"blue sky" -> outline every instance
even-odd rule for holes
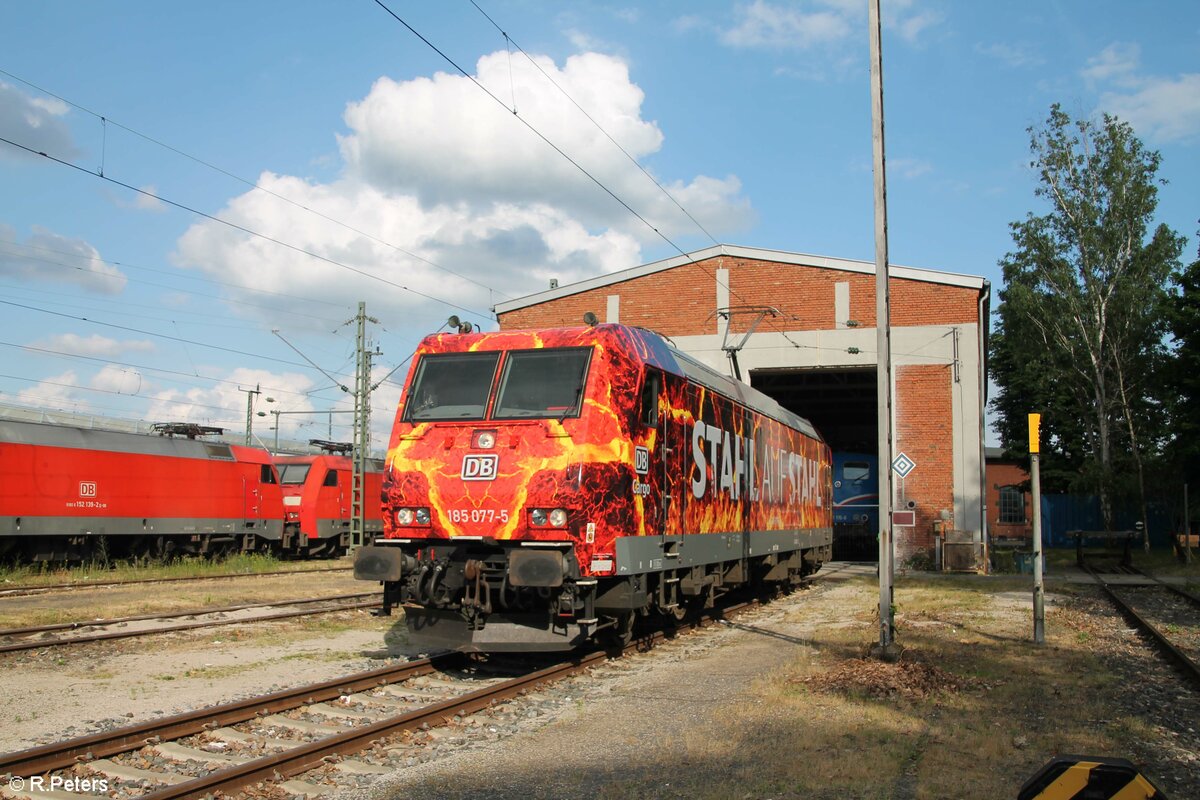
[[[69,166],[0,143],[0,402],[154,420],[182,420],[242,428],[248,388],[259,383],[289,413],[349,407],[348,399],[283,340],[347,385],[353,369],[353,327],[342,327],[365,299],[379,349],[376,378],[401,365],[375,396],[377,445],[385,436],[409,352],[452,313],[487,326],[492,303],[543,289],[552,277],[565,283],[722,242],[864,260],[874,259],[866,1],[835,0],[616,4],[486,0],[388,4],[389,8],[476,80],[470,81],[375,2],[57,2],[0,4],[0,136]],[[1037,210],[1026,129],[1043,121],[1056,101],[1075,117],[1115,112],[1163,157],[1158,218],[1189,238],[1186,258],[1195,257],[1200,156],[1200,5],[1186,2],[1014,2],[998,4],[884,0],[884,46],[891,257],[893,263],[1000,278],[997,262],[1011,246],[1007,224]],[[325,421],[299,414],[281,418],[283,437],[326,436]],[[638,214],[632,214],[524,125],[543,134]],[[631,156],[687,210],[691,220],[630,160]]]

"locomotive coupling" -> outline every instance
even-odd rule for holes
[[[400,580],[403,573],[415,570],[417,566],[416,559],[393,546],[363,546],[357,550],[354,565],[354,579],[361,580],[394,582]]]

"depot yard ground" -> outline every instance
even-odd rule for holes
[[[851,576],[835,576],[698,641],[689,636],[638,658],[643,665],[620,677],[577,685],[578,701],[569,714],[535,732],[408,770],[375,786],[372,800],[414,796],[523,798],[562,797],[797,798],[1015,798],[1022,783],[1054,756],[1072,752],[1130,759],[1171,798],[1200,798],[1200,696],[1136,636],[1091,585],[1067,579],[1068,567],[1054,567],[1048,583],[1047,644],[1033,645],[1030,578],[899,574],[896,593],[898,640],[906,649],[898,665],[863,658],[878,629],[878,592],[873,566]]]
[[[1055,754],[1074,753],[1123,757],[1135,762],[1171,799],[1200,798],[1200,697],[1142,641],[1072,566],[1073,552],[1052,552],[1047,581],[1047,644],[1032,644],[1031,576],[953,576],[900,572],[896,584],[897,640],[907,649],[896,666],[862,658],[878,634],[878,590],[873,566],[828,565],[817,583],[726,625],[687,636],[546,690],[571,700],[494,741],[438,749],[448,755],[397,773],[369,789],[371,800],[409,797],[562,798],[566,797],[827,798],[1007,798]],[[315,625],[277,623],[208,635],[161,637],[0,659],[0,692],[39,712],[8,727],[5,750],[88,729],[87,721],[133,714],[128,722],[243,696],[250,691],[345,674],[405,653],[397,617],[382,620],[360,613]],[[91,616],[110,616],[105,597],[124,608],[160,603],[178,584],[96,591],[83,607]],[[327,580],[324,591],[369,586],[335,575],[253,580],[259,592],[291,598]],[[237,581],[207,583],[188,603],[229,604]],[[1200,589],[1200,565],[1179,568],[1163,556],[1146,567],[1187,576],[1193,591]]]

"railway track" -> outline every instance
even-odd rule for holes
[[[1192,593],[1162,581],[1133,567],[1126,567],[1122,573],[1141,576],[1146,582],[1139,585],[1120,585],[1106,580],[1103,574],[1086,564],[1084,568],[1099,584],[1105,593],[1134,627],[1145,633],[1168,659],[1172,661],[1196,689],[1200,691],[1200,598]]]
[[[310,780],[294,779],[309,771],[334,770],[352,775],[383,774],[403,767],[415,750],[435,737],[434,727],[487,725],[488,713],[496,713],[496,707],[536,688],[592,668],[611,657],[601,649],[574,654],[556,663],[522,667],[514,677],[497,677],[459,654],[428,658],[44,746],[0,756],[0,774],[9,774],[9,796],[32,797],[36,777],[43,786],[84,787],[72,795],[87,800],[88,788],[104,787],[98,794],[128,800],[189,800],[221,792],[229,795],[264,782],[274,782],[290,794],[316,794],[323,789]],[[758,604],[747,602],[730,606],[675,629],[642,635],[625,646],[625,653],[644,650],[681,630],[704,627]],[[370,749],[369,755],[346,758]]]
[[[366,608],[375,608],[380,606],[377,592],[371,592],[304,599],[266,602],[156,614],[152,614],[6,629],[0,629],[0,653],[5,653],[144,636],[213,627],[261,622]],[[99,630],[136,623],[234,613],[259,608],[293,608],[293,610],[255,616],[198,620],[172,625],[139,627],[120,630]],[[314,606],[319,604],[329,604],[323,607],[296,609],[297,606]],[[70,634],[47,639],[47,634],[61,633]]]
[[[0,599],[8,597],[18,597],[41,594],[52,592],[94,588],[104,588],[150,584],[230,579],[316,573],[348,571],[353,568],[347,566],[300,570],[283,570],[255,573],[240,573],[183,577],[171,577],[100,582],[74,582],[42,585],[34,584],[0,587]]]

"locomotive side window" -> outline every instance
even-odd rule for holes
[[[408,421],[483,419],[499,356],[496,352],[486,353],[426,355],[421,360],[406,406],[405,416]]]
[[[648,427],[656,427],[658,423],[658,400],[661,389],[662,378],[659,372],[647,370],[644,381],[640,401],[640,417],[642,424]]]
[[[337,471],[332,469],[327,472],[322,485],[325,487],[336,487],[338,484],[338,475]]]
[[[579,415],[591,349],[583,348],[563,348],[513,352],[508,355],[493,417],[497,419],[532,418],[563,418]]]
[[[260,482],[264,484],[273,484],[277,483],[275,471],[270,464],[262,464],[260,472]]]
[[[842,480],[846,482],[859,482],[867,479],[870,475],[870,464],[867,462],[847,462],[843,464],[842,473]]]

